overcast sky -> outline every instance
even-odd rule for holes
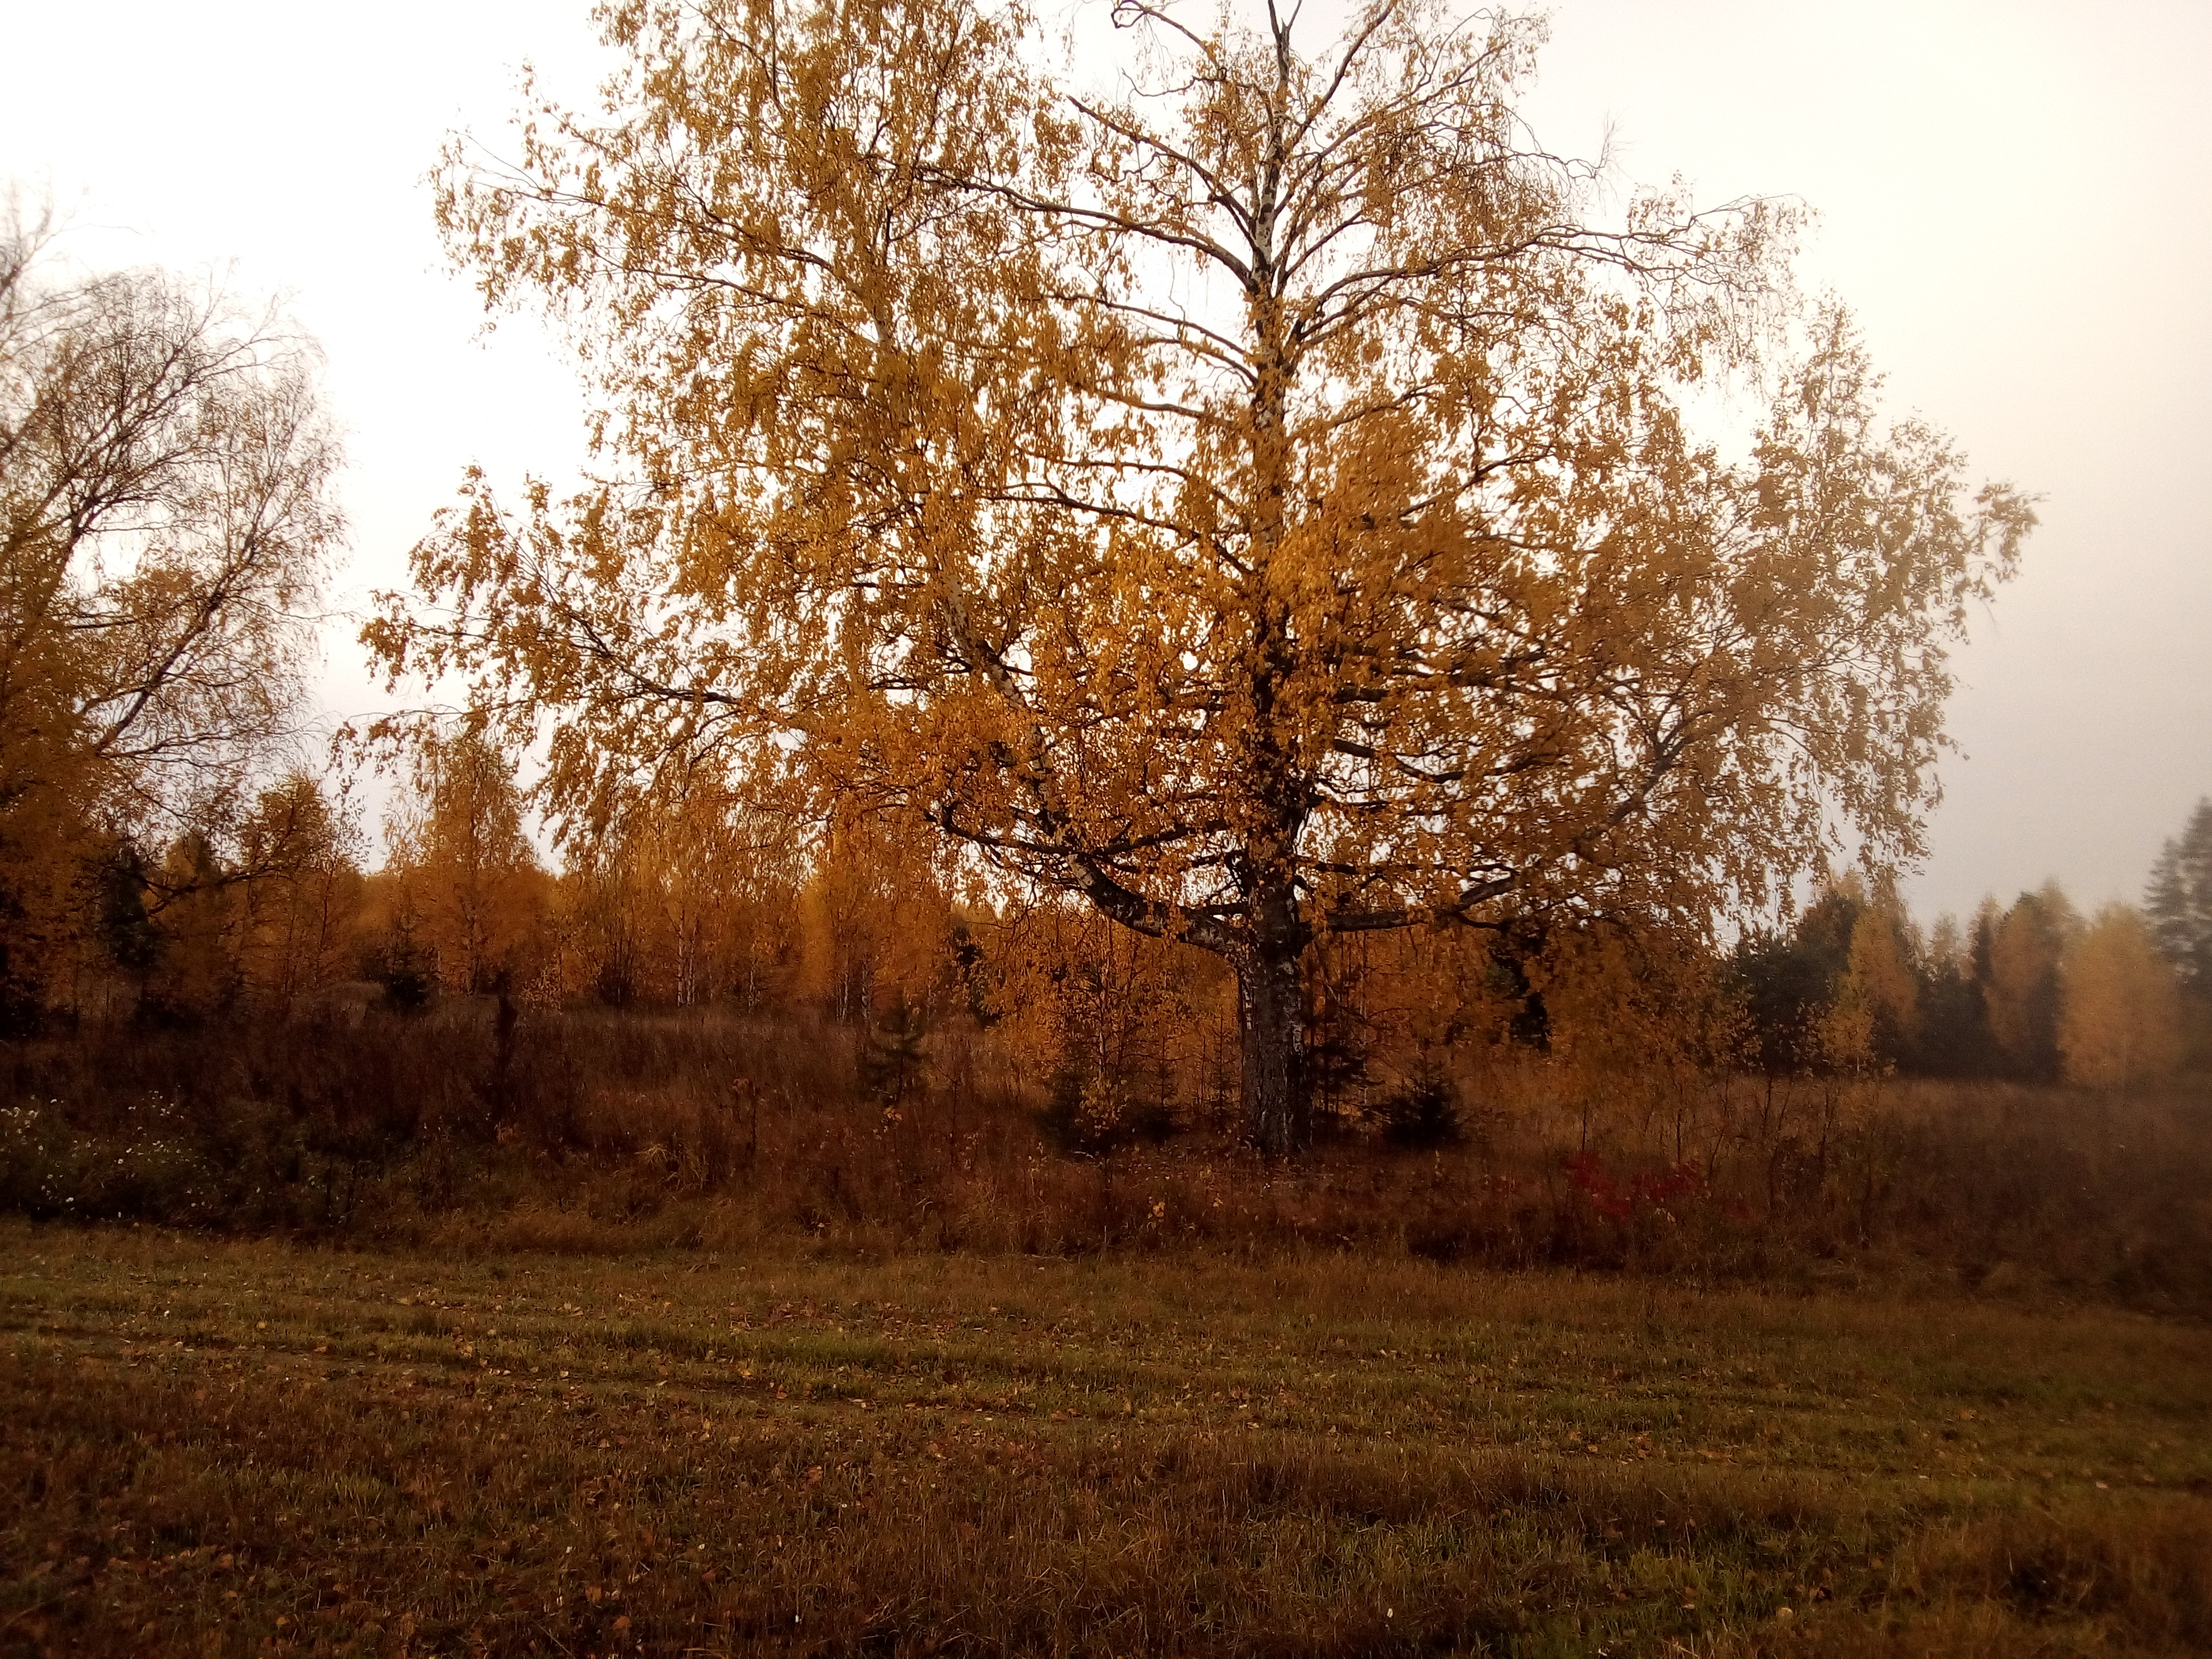
[[[1624,176],[1655,183],[1681,173],[1708,203],[1752,192],[1797,195],[1822,215],[1801,271],[1856,308],[1898,412],[1919,412],[1958,437],[1980,475],[2010,479],[2045,496],[2024,574],[1976,624],[1950,726],[1966,753],[1947,763],[1930,860],[1907,891],[1926,917],[2058,878],[2084,905],[2137,895],[2150,861],[2212,779],[2212,4],[2077,5],[1562,0],[1528,114],[1553,150],[1592,153],[1610,124]],[[598,64],[584,7],[555,0],[391,0],[376,7],[0,2],[0,174],[51,194],[72,226],[65,246],[82,263],[226,270],[242,295],[280,293],[329,355],[328,393],[349,437],[349,602],[399,579],[404,553],[472,460],[501,478],[566,471],[581,449],[580,401],[570,368],[534,325],[509,319],[487,339],[473,294],[443,266],[422,177],[447,131],[465,126],[497,149],[525,58],[566,91],[587,90]],[[325,691],[338,714],[376,702],[351,646],[334,631]]]

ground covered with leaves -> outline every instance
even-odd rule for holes
[[[665,1250],[621,1258],[376,1254],[12,1224],[0,1273],[0,1652],[1511,1653],[2156,1654],[2212,1646],[2212,1331],[2138,1314],[1921,1296],[1703,1291],[1650,1280],[1478,1273],[1400,1258],[849,1258]]]

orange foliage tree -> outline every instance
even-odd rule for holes
[[[2101,909],[2073,942],[2064,962],[2057,1042],[2068,1080],[2093,1086],[2122,1088],[2164,1080],[2179,1066],[2183,1051],[2183,1027],[2175,972],[2161,955],[2152,924],[2134,907],[2114,903]]]
[[[185,830],[201,840],[167,874],[227,879],[206,833],[236,817],[240,797],[296,730],[312,605],[342,526],[329,490],[339,453],[319,403],[313,349],[269,318],[240,317],[216,293],[149,270],[63,280],[53,272],[45,227],[25,222],[12,199],[0,204],[0,1020],[33,1017],[94,901],[83,866],[104,861],[113,875],[135,860],[131,843],[162,845]]]
[[[562,932],[570,963],[567,986],[617,1005],[638,1000],[685,1007],[724,995],[750,1009],[782,1000],[794,964],[797,901],[803,860],[788,824],[746,810],[717,780],[686,771],[665,775],[653,792],[630,803],[602,831],[570,836],[562,887]]]
[[[1842,314],[1790,321],[1790,210],[1756,201],[1699,212],[1679,191],[1642,194],[1607,220],[1595,173],[1536,148],[1515,110],[1542,27],[1422,0],[1372,0],[1314,53],[1273,5],[1256,30],[1126,0],[1111,15],[1136,46],[1122,90],[1095,97],[1048,74],[1028,13],[975,0],[614,0],[599,19],[623,60],[598,112],[538,112],[511,168],[486,170],[457,142],[441,179],[441,222],[495,307],[541,301],[571,321],[605,394],[600,482],[568,501],[539,488],[512,511],[473,476],[367,635],[392,672],[465,676],[483,714],[550,733],[550,804],[581,813],[664,755],[746,744],[762,775],[861,799],[933,827],[1006,878],[1077,894],[1114,921],[1218,955],[1237,981],[1243,1110],[1254,1141],[1287,1152],[1310,1133],[1305,1035],[1310,948],[1327,934],[1609,912],[1707,919],[1721,903],[1771,893],[1848,830],[1876,861],[1917,853],[1962,615],[2010,570],[2031,512],[2007,489],[1971,493],[1954,448],[1917,422],[1881,426],[1867,359]],[[1686,410],[1723,380],[1776,393],[1745,457],[1699,440]]]
[[[1987,901],[1977,922],[1976,967],[1991,1038],[2004,1065],[2017,1075],[2036,1079],[2053,1078],[2060,1070],[2059,1029],[2063,963],[2081,930],[2081,919],[2055,880],[2036,892],[2021,894],[2011,907],[2001,910]]]
[[[1823,1058],[1830,1064],[1849,1071],[1892,1066],[1911,1051],[1919,1036],[1920,1017],[1916,935],[1892,889],[1862,904],[1851,929],[1847,960],[1828,1006],[1820,1017],[1816,1036]]]
[[[988,956],[988,981],[981,998],[1002,1048],[1024,1075],[1042,1083],[1047,1129],[1063,1143],[1103,1149],[1130,1138],[1164,1133],[1179,1115],[1206,1111],[1218,1014],[1224,1011],[1218,961],[1178,942],[1117,927],[1079,897],[1049,891],[1037,903],[1009,907],[1005,914],[980,920],[977,933]]]
[[[544,926],[552,899],[551,883],[522,830],[522,797],[507,759],[479,736],[465,733],[425,743],[415,752],[412,787],[391,814],[386,927],[422,953],[439,986],[453,994],[514,996],[544,969],[548,951]]]
[[[812,868],[798,902],[799,993],[839,1021],[866,1021],[882,1014],[901,1024],[929,1020],[950,989],[954,915],[952,902],[921,846],[865,817],[838,813],[810,849]]]
[[[238,836],[243,893],[241,975],[246,988],[280,1007],[325,982],[343,977],[362,896],[362,836],[341,803],[335,806],[316,779],[296,773],[262,793]]]

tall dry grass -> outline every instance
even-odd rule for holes
[[[490,1004],[459,1003],[416,1018],[387,1015],[173,1031],[92,1029],[0,1048],[0,1206],[40,1218],[137,1218],[224,1230],[592,1250],[646,1243],[799,1237],[830,1248],[1060,1254],[1183,1249],[1382,1251],[1498,1267],[1565,1266],[1726,1277],[1917,1276],[2197,1310],[2212,1304],[2212,1096],[2201,1087],[2121,1095],[1996,1084],[1713,1075],[1684,1068],[1582,1070],[1517,1049],[1484,1051],[1437,1084],[1445,1109],[1411,1139],[1386,1111],[1333,1118],[1316,1153],[1290,1166],[1260,1162],[1238,1146],[1212,1092],[1182,1099],[1156,1135],[1069,1134],[1052,1111],[1054,1079],[985,1030],[948,1029],[917,1043],[798,1015],[753,1020],[724,1012],[528,1013],[502,1023]]]

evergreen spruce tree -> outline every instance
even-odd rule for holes
[[[2168,841],[2154,867],[2147,893],[2146,908],[2160,953],[2172,963],[2185,988],[2200,997],[2212,995],[2212,799],[2198,802],[2181,835]]]

